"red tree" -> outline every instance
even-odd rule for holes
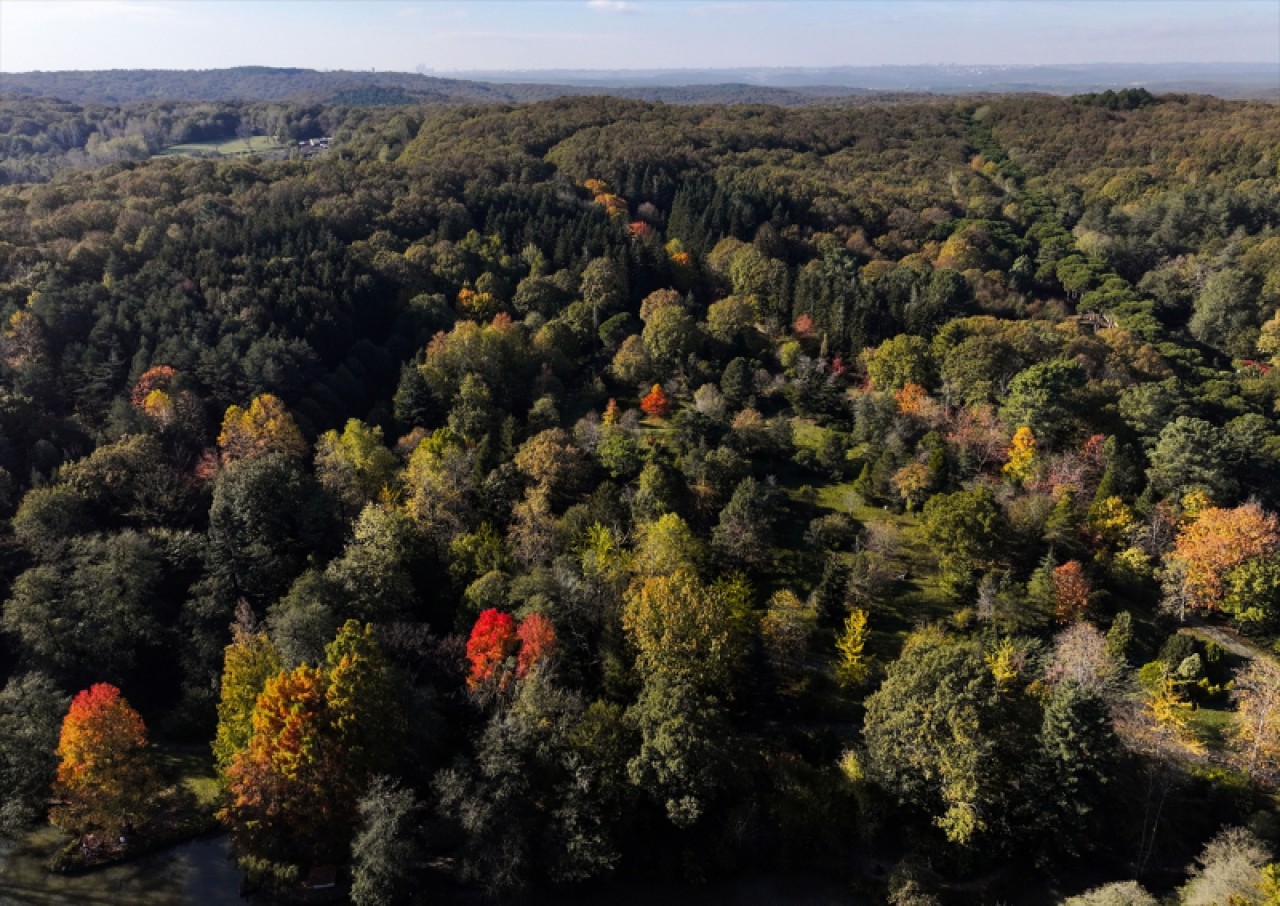
[[[510,656],[514,654],[519,643],[515,621],[511,615],[491,608],[481,613],[474,626],[467,644],[467,656],[472,668],[467,681],[470,688],[477,689],[490,681]]]
[[[652,418],[661,419],[665,418],[671,410],[671,403],[659,384],[654,384],[649,394],[644,397],[640,404],[642,410]]]
[[[555,630],[551,621],[540,614],[533,613],[519,623],[518,634],[520,645],[517,661],[516,677],[522,679],[535,667],[549,656],[553,650],[556,642]]]

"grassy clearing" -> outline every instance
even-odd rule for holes
[[[155,157],[184,156],[206,156],[239,157],[268,152],[288,150],[288,146],[269,136],[253,136],[246,138],[236,138],[217,141],[190,143],[170,146],[157,153]]]
[[[152,763],[160,780],[160,789],[152,798],[153,813],[144,826],[122,846],[111,842],[91,848],[82,847],[80,838],[71,839],[51,860],[50,869],[55,872],[74,873],[109,864],[126,861],[182,843],[213,831],[219,826],[215,814],[222,798],[209,752],[159,749],[152,754]]]

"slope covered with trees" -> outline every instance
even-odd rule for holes
[[[342,129],[333,154],[309,160],[128,160],[0,187],[0,513],[4,518],[0,771],[7,827],[47,813],[78,835],[124,826],[144,842],[158,822],[122,791],[155,782],[145,743],[212,746],[221,790],[217,810],[254,882],[288,890],[317,866],[337,866],[360,904],[444,890],[437,855],[494,896],[659,875],[697,882],[751,870],[817,870],[895,904],[1079,895],[1076,901],[1266,902],[1276,895],[1280,729],[1280,113],[1274,105],[1134,93],[1117,98],[1000,98],[841,109],[659,105],[598,97],[509,106],[314,109]],[[24,116],[56,122],[66,107],[31,100]],[[99,769],[107,745],[128,753]]]

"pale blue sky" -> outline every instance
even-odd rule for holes
[[[412,70],[421,64],[438,71],[478,69],[647,68],[871,65],[889,63],[1263,62],[1280,60],[1280,0],[785,0],[471,0],[467,2],[408,0],[177,0],[0,0],[0,70],[132,68],[211,68],[250,64],[335,69]]]

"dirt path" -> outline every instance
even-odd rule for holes
[[[1244,659],[1262,658],[1280,666],[1280,659],[1275,654],[1260,646],[1231,629],[1207,623],[1200,618],[1192,616],[1188,618],[1185,625],[1179,629],[1180,633],[1214,642],[1233,654]]]

